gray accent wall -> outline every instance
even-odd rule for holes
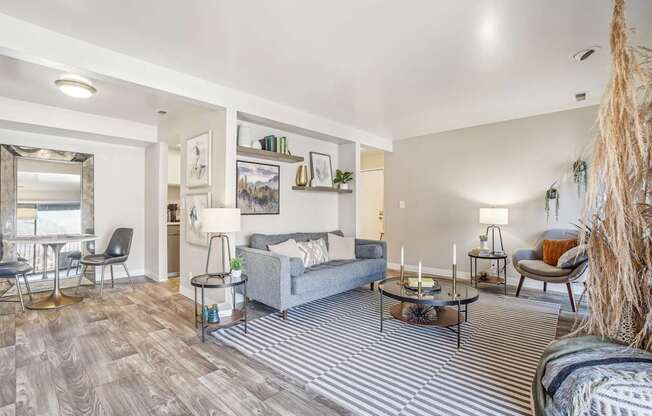
[[[394,142],[394,152],[385,155],[385,227],[391,264],[400,262],[400,245],[406,247],[406,263],[415,264],[421,259],[425,268],[450,270],[452,262],[452,243],[458,243],[458,268],[463,274],[469,270],[467,251],[479,245],[478,236],[485,230],[479,223],[479,207],[497,206],[509,208],[509,224],[503,227],[505,250],[511,253],[518,248],[533,245],[542,231],[548,228],[568,227],[580,217],[582,206],[576,190],[571,169],[573,161],[580,157],[590,162],[590,145],[596,134],[596,106],[445,132]],[[544,209],[544,192],[556,180],[560,180],[561,209],[558,222],[553,217],[547,224]],[[399,201],[406,201],[405,209],[399,208]],[[515,272],[510,265],[507,272],[513,276]]]

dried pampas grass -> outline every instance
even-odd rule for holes
[[[595,142],[587,195],[587,211],[585,222],[591,231],[582,233],[582,239],[590,245],[588,251],[590,268],[587,283],[587,291],[590,312],[574,333],[589,333],[620,341],[652,351],[652,314],[650,290],[650,274],[652,270],[651,241],[652,209],[650,205],[652,172],[651,160],[652,120],[652,73],[649,69],[651,50],[643,48],[633,49],[628,44],[628,31],[625,21],[625,0],[614,0],[614,9],[611,27],[612,77],[599,112],[599,134]]]

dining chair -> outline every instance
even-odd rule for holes
[[[68,267],[67,268],[66,277],[69,277],[70,271],[70,270],[74,268],[75,270],[75,275],[79,275],[79,271],[81,264],[81,257],[82,259],[81,251],[76,250],[69,253],[67,256]]]
[[[26,261],[8,261],[4,262],[0,261],[0,279],[14,279],[14,284],[16,288],[21,306],[22,311],[25,312],[25,305],[19,278],[22,275],[31,302],[32,300],[32,292],[26,275],[33,269]],[[8,300],[3,296],[10,288],[0,295],[0,301],[7,302],[17,302],[14,300]],[[0,259],[3,259],[3,244],[0,236]]]
[[[128,270],[126,263],[128,259],[133,235],[133,228],[117,228],[113,233],[104,253],[83,256],[80,262],[83,267],[82,272],[79,277],[78,283],[78,287],[81,285],[82,279],[85,275],[88,266],[101,267],[101,276],[100,297],[103,293],[105,269],[109,265],[111,276],[111,287],[114,287],[114,280],[113,265],[121,265],[129,278],[133,290],[135,290],[133,279]]]

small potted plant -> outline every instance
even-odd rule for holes
[[[480,234],[482,235],[479,235],[480,245],[480,250],[487,250],[488,248],[488,235],[484,234]]]
[[[230,260],[230,269],[231,269],[230,273],[232,276],[237,278],[241,276],[242,274],[243,269],[245,261],[244,257],[238,256],[236,256]]]
[[[335,177],[333,181],[337,185],[339,189],[346,190],[350,189],[349,183],[353,178],[353,172],[343,171],[337,168]]]

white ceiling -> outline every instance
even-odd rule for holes
[[[399,138],[576,107],[597,102],[608,78],[608,28],[612,5],[609,0],[482,0],[434,1],[340,0],[322,1],[290,0],[261,1],[251,0],[198,0],[193,2],[112,0],[0,0],[0,12],[104,47],[299,108],[382,135]],[[638,29],[634,42],[652,45],[652,0],[627,0],[629,24]],[[582,65],[569,60],[569,54],[591,45],[603,46],[602,52]],[[574,101],[574,93],[588,91],[589,100],[581,105]]]
[[[156,126],[162,116],[156,113],[159,109],[168,111],[168,116],[181,116],[207,107],[170,94],[130,84],[111,81],[92,79],[93,84],[97,89],[97,93],[88,99],[79,99],[70,97],[60,92],[53,82],[65,72],[47,67],[15,59],[0,55],[0,96],[88,113],[139,122]]]

